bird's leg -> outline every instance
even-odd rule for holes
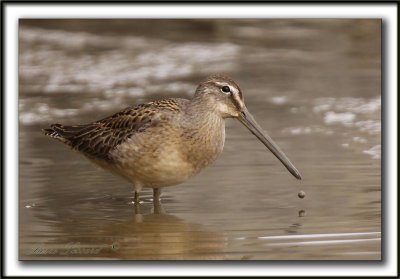
[[[136,190],[134,196],[134,202],[135,204],[139,204],[139,194]]]
[[[134,205],[135,215],[135,219],[138,218],[140,218],[136,221],[140,221],[142,217],[141,216],[140,211],[139,194],[136,190],[135,192],[134,197]]]
[[[161,189],[162,188],[153,188],[153,201],[156,202],[156,201],[158,202],[160,201]]]
[[[165,211],[160,201],[161,189],[162,188],[154,188],[153,191],[153,203],[154,209],[153,213],[156,214],[165,214]]]
[[[156,214],[164,214],[166,213],[160,201],[158,200],[154,200],[153,203],[153,213]]]
[[[141,217],[139,216],[141,216],[140,205],[139,203],[135,203],[134,205],[134,209],[135,219],[137,216],[140,220]]]

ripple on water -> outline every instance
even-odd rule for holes
[[[344,148],[351,148],[358,152],[370,155],[372,159],[381,159],[380,145],[381,123],[380,111],[381,105],[381,98],[379,97],[369,99],[344,97],[346,98],[332,98],[318,98],[313,101],[311,111],[320,117],[322,121],[321,125],[303,126],[296,126],[284,128],[282,132],[294,135],[306,135],[310,134],[333,135],[337,138],[340,137],[343,142],[337,143]],[[296,109],[291,107],[291,112]]]
[[[348,97],[340,98],[332,98],[334,97],[326,98],[319,98],[315,100],[313,110],[315,112],[324,112],[332,109],[335,111],[350,112],[355,113],[368,114],[380,111],[381,107],[381,96],[375,98],[369,99]]]
[[[240,47],[232,43],[225,43],[189,42],[176,44],[171,42],[152,38],[143,38],[131,36],[102,36],[81,32],[73,32],[35,28],[23,26],[20,33],[21,48],[20,55],[20,65],[21,91],[25,93],[20,95],[23,106],[20,106],[20,120],[22,124],[29,125],[47,122],[51,119],[74,116],[82,112],[89,112],[93,110],[107,110],[125,105],[127,98],[148,96],[152,94],[192,94],[196,84],[185,82],[169,82],[170,78],[187,77],[199,71],[207,72],[225,72],[236,67],[235,59],[239,53]],[[42,104],[37,105],[30,93],[62,94],[69,93],[82,94],[83,91],[87,96],[92,95],[96,98],[89,98],[78,108],[53,107]],[[86,51],[91,47],[98,48],[102,46],[99,51],[93,52]]]
[[[338,113],[331,111],[329,111],[325,113],[324,118],[324,122],[329,125],[330,124],[341,124],[345,126],[352,126],[354,120],[356,116],[355,113],[349,112]]]
[[[381,157],[381,145],[377,145],[367,150],[364,150],[363,153],[370,155],[372,159],[380,159]]]

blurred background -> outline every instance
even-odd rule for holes
[[[381,260],[381,21],[374,19],[342,20],[91,20],[41,20],[22,19],[19,23],[19,259],[175,259],[280,260]],[[226,120],[226,140],[224,152],[216,162],[196,177],[178,186],[165,188],[162,197],[162,208],[153,208],[151,191],[143,190],[140,213],[134,210],[132,186],[123,180],[97,168],[82,156],[42,134],[41,129],[52,123],[82,124],[103,118],[126,107],[152,100],[171,97],[191,98],[197,85],[209,75],[218,73],[230,76],[241,86],[248,109],[304,175],[302,181],[295,180],[272,154],[236,120]],[[307,193],[305,199],[299,199],[297,194],[301,189]]]

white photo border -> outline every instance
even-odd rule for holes
[[[4,154],[3,167],[4,180],[3,187],[3,267],[2,275],[11,276],[161,276],[280,276],[396,276],[398,271],[397,217],[397,119],[398,21],[398,3],[392,2],[370,3],[283,3],[199,4],[174,4],[102,3],[26,3],[7,2],[2,4],[3,28],[3,104],[4,113],[3,150]],[[18,22],[19,18],[266,18],[379,18],[383,19],[382,50],[382,98],[383,104],[382,121],[384,121],[382,139],[383,156],[382,165],[382,182],[383,262],[362,261],[265,261],[240,263],[224,262],[178,262],[93,261],[55,262],[44,261],[36,262],[18,262]]]

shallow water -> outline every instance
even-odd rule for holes
[[[19,218],[20,259],[147,259],[320,260],[344,259],[381,260],[381,97],[380,20],[196,20],[144,21],[22,20],[20,24],[19,161]],[[143,190],[140,211],[132,204],[133,194],[131,186],[123,180],[93,166],[88,160],[57,142],[45,137],[40,130],[52,123],[74,124],[92,121],[109,115],[127,106],[165,97],[190,97],[201,80],[214,72],[230,75],[241,85],[247,106],[261,125],[279,145],[302,173],[303,181],[295,180],[273,155],[236,120],[227,120],[225,151],[216,162],[194,178],[178,186],[163,189],[161,206],[153,207],[151,190]],[[305,199],[299,199],[297,194],[301,189],[307,193]]]

